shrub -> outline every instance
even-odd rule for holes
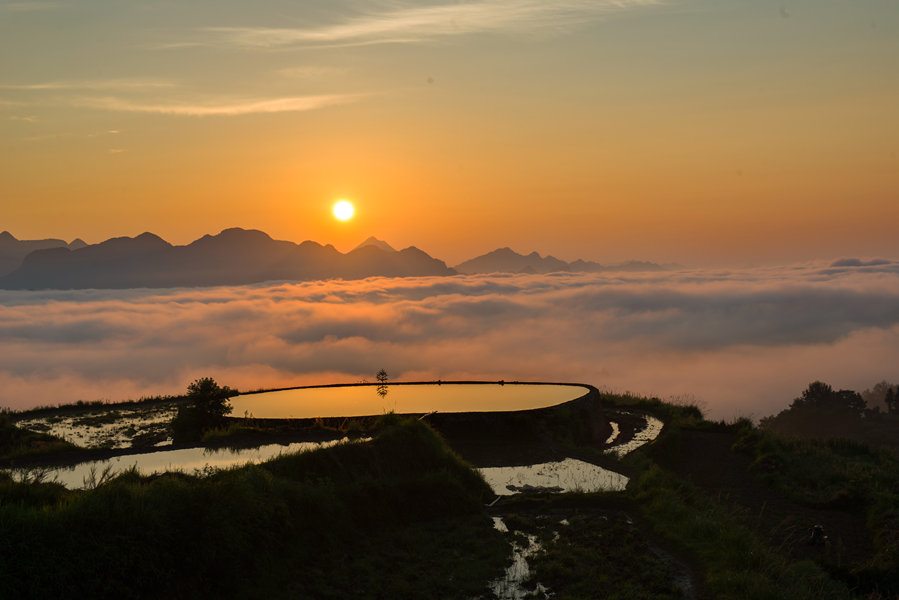
[[[194,380],[188,387],[187,400],[189,404],[179,408],[178,412],[171,424],[174,443],[178,444],[191,442],[200,440],[206,431],[222,426],[225,418],[232,410],[228,398],[237,394],[237,391],[225,386],[220,386],[210,377]]]

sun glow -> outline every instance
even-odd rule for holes
[[[334,204],[332,211],[335,218],[340,221],[348,221],[353,217],[355,210],[353,204],[346,200],[340,200]]]

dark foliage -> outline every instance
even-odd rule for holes
[[[181,406],[171,424],[174,444],[179,444],[199,441],[205,432],[220,427],[224,424],[224,419],[232,410],[228,399],[239,392],[226,386],[220,386],[210,377],[194,380],[187,388],[187,405]]]
[[[18,427],[13,424],[8,414],[0,413],[0,458],[9,459],[50,453],[57,451],[74,449],[74,445],[52,435],[30,431]]]
[[[836,391],[829,385],[820,381],[815,381],[809,385],[799,398],[794,399],[789,408],[811,408],[820,410],[844,412],[856,415],[861,415],[865,408],[865,402],[859,393],[849,390],[842,390]]]
[[[92,490],[70,493],[55,486],[43,488],[0,478],[0,578],[3,598],[468,598],[478,594],[485,582],[500,573],[508,549],[498,532],[494,532],[481,504],[490,488],[451,452],[429,428],[415,420],[386,428],[375,440],[302,454],[286,455],[264,464],[214,473],[205,477],[171,474],[144,478],[132,470]]]

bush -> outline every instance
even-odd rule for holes
[[[228,400],[231,396],[237,395],[237,391],[225,386],[220,386],[210,377],[195,380],[189,385],[187,395],[188,405],[180,407],[177,414],[171,424],[174,443],[178,444],[199,441],[205,432],[223,425],[226,416],[231,412],[232,408]]]

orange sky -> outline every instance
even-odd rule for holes
[[[372,234],[399,248],[414,244],[452,265],[500,246],[604,262],[640,259],[697,265],[758,264],[843,256],[899,257],[899,4],[892,2],[772,2],[644,0],[554,3],[508,0],[455,3],[288,3],[268,1],[251,7],[239,2],[200,2],[179,11],[162,4],[1,2],[0,12],[0,226],[20,238],[81,237],[90,242],[150,230],[177,244],[232,226],[263,229],[275,238],[332,243],[345,252]],[[333,220],[329,207],[342,196],[356,202],[357,217],[344,225]]]

